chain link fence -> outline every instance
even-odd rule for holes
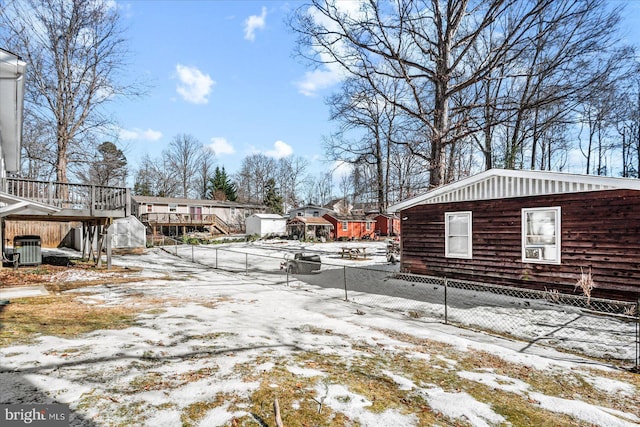
[[[331,252],[319,252],[312,259],[295,259],[293,252],[283,256],[283,250],[274,250],[274,255],[264,254],[265,248],[232,248],[213,245],[189,245],[174,241],[174,246],[163,246],[164,250],[179,257],[214,269],[251,275],[271,283],[310,290],[323,288],[323,293],[362,305],[401,312],[410,317],[424,321],[436,321],[517,339],[529,344],[539,344],[574,353],[610,361],[636,371],[640,370],[640,301],[630,302],[591,298],[581,295],[562,294],[556,291],[540,291],[405,273],[400,272],[397,265],[353,266],[354,261]]]

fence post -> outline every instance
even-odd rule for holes
[[[175,255],[178,256],[178,243],[177,239],[174,239],[175,245]]]
[[[194,256],[194,246],[192,243],[191,247],[192,251],[191,250],[192,254],[192,262],[194,262],[195,261]]]
[[[248,253],[245,253],[245,274],[248,274]]]
[[[215,269],[218,269],[218,249],[216,246],[215,251]]]
[[[444,304],[445,318],[444,320],[445,324],[448,324],[448,305],[447,300],[448,282],[446,276],[444,279]]]
[[[347,284],[347,269],[346,265],[344,266],[343,267],[343,277],[344,283],[345,297],[345,301],[348,301]]]

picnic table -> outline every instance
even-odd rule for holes
[[[348,256],[349,259],[366,258],[366,247],[342,247],[341,250],[341,258]]]

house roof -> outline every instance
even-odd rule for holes
[[[386,212],[390,213],[397,212],[417,205],[439,203],[509,198],[582,192],[613,189],[627,189],[640,190],[640,179],[620,178],[542,171],[491,169],[447,185],[429,191],[421,195],[401,202],[389,207]]]
[[[399,219],[399,217],[393,213],[376,213],[374,214],[369,214],[369,216],[373,218],[384,217],[390,219]]]
[[[270,219],[285,220],[287,219],[282,216],[277,214],[269,214],[257,213],[250,216],[255,217],[256,217],[260,219]]]
[[[141,204],[172,204],[195,205],[223,207],[232,207],[243,208],[247,207],[254,208],[263,208],[264,206],[256,204],[242,203],[234,202],[226,200],[192,199],[184,198],[160,197],[150,196],[145,196],[133,195],[132,199]]]
[[[289,223],[296,222],[302,222],[308,225],[318,225],[329,226],[333,227],[333,225],[328,221],[324,218],[320,217],[305,217],[299,216],[293,218],[289,220]]]
[[[290,211],[295,211],[303,209],[321,209],[326,210],[330,208],[323,207],[318,205],[310,204],[306,204],[306,205],[290,209],[292,210]]]
[[[332,211],[325,214],[339,221],[348,222],[375,222],[375,219],[369,218],[365,215],[354,215],[356,214],[344,215],[338,214]]]

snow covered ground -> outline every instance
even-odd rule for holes
[[[297,379],[304,396],[281,410],[289,415],[310,402],[343,417],[346,425],[385,426],[421,425],[420,411],[438,413],[438,425],[515,425],[493,405],[469,391],[410,376],[400,365],[428,363],[434,370],[499,393],[520,398],[539,409],[559,417],[554,426],[573,419],[570,425],[620,426],[640,425],[640,381],[625,380],[614,367],[545,347],[452,327],[426,315],[412,317],[409,312],[429,313],[437,303],[428,300],[411,303],[408,298],[351,291],[347,302],[340,282],[325,287],[310,283],[322,275],[288,277],[279,267],[283,252],[314,251],[335,265],[382,266],[384,262],[384,243],[370,243],[367,260],[350,260],[339,257],[340,244],[309,245],[271,242],[217,247],[189,247],[167,248],[168,252],[177,251],[182,259],[156,248],[142,255],[115,256],[114,264],[141,268],[142,281],[83,288],[72,290],[84,304],[103,306],[146,304],[134,326],[119,330],[98,330],[73,339],[43,336],[32,344],[0,348],[0,403],[68,403],[73,411],[73,425],[185,425],[185,413],[203,405],[206,409],[194,424],[205,426],[230,425],[251,415],[258,426],[260,419],[251,408],[264,374],[284,370]],[[402,410],[391,404],[387,409],[373,409],[377,402],[330,373],[331,365],[323,365],[322,358],[347,367],[378,358],[397,362],[370,374],[424,404],[427,410],[410,405]],[[552,310],[478,305],[451,309],[474,311],[474,318],[517,323],[522,328],[543,328],[555,322]],[[587,396],[560,396],[543,393],[536,384],[535,377],[548,375],[582,382],[596,394],[605,395],[609,405],[593,405]],[[521,377],[509,376],[489,364],[490,357],[530,374]],[[470,368],[460,361],[471,354],[486,354],[487,365]],[[237,272],[220,271],[205,267],[217,263]],[[596,328],[597,317],[578,327]],[[449,353],[438,351],[434,342],[451,349]],[[573,323],[580,323],[585,315],[575,316]],[[285,387],[275,381],[266,387]],[[274,259],[260,256],[275,253]],[[613,338],[602,346],[612,346]],[[385,310],[385,303],[396,311]]]

